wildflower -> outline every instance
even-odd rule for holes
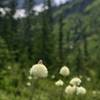
[[[71,95],[75,94],[76,90],[76,86],[74,85],[75,86],[68,85],[65,89],[65,93],[69,95]]]
[[[8,66],[7,69],[10,70],[13,68],[10,66]]]
[[[32,80],[32,76],[28,76],[28,79],[31,80]]]
[[[31,83],[29,82],[26,83],[27,86],[31,86]]]
[[[38,64],[33,65],[31,69],[30,70],[30,75],[34,75],[32,76],[39,78],[44,78],[48,76],[48,71],[45,65],[41,63],[43,62],[39,61]]]
[[[55,75],[53,75],[52,74],[51,79],[55,79]]]
[[[58,86],[63,86],[64,84],[65,83],[61,80],[57,80],[59,81],[55,82],[55,85]]]
[[[96,89],[95,91],[94,89],[92,92],[93,95],[96,95],[97,93]]]
[[[74,85],[78,86],[82,83],[81,82],[80,78],[76,77],[74,78],[70,81],[71,86],[72,85]]]
[[[76,94],[79,95],[83,95],[87,93],[85,92],[87,92],[85,88],[81,86],[82,87],[77,87]]]
[[[60,72],[59,73],[63,76],[68,76],[70,73],[70,71],[68,67],[64,66],[60,69]]]
[[[85,79],[89,82],[92,80],[90,79],[92,78],[88,77]]]

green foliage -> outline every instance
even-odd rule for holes
[[[100,80],[100,44],[100,0],[93,0],[88,4],[85,6],[81,7],[80,5],[82,4],[83,0],[73,0],[73,2],[65,4],[59,7],[55,8],[55,9],[51,7],[49,0],[48,1],[48,5],[50,9],[47,10],[41,13],[37,16],[33,14],[31,14],[27,17],[23,19],[14,20],[12,17],[12,14],[4,17],[0,17],[0,100],[28,100],[31,93],[30,89],[26,85],[27,81],[28,81],[27,77],[29,73],[28,71],[31,66],[36,63],[39,59],[43,59],[44,63],[45,64],[46,64],[50,72],[49,77],[47,80],[40,80],[38,84],[39,86],[34,88],[36,89],[36,90],[33,95],[33,100],[60,100],[59,96],[60,94],[61,88],[59,88],[55,87],[54,82],[56,79],[53,80],[49,79],[51,76],[51,74],[57,75],[57,79],[59,77],[58,74],[58,70],[62,67],[60,66],[67,65],[73,71],[72,75],[83,75],[85,83],[82,85],[86,85],[88,92],[86,96],[84,98],[75,96],[69,97],[64,94],[64,100],[100,100],[100,94],[93,95],[92,91],[96,90],[100,92],[100,86],[99,88]],[[87,82],[85,78],[86,77],[90,77],[92,78],[92,82]],[[29,8],[26,10],[30,10],[30,6]],[[11,66],[11,69],[9,69],[9,66]],[[58,21],[60,18],[60,22]]]
[[[0,38],[0,65],[1,67],[0,68],[3,68],[8,62],[9,64],[9,62],[11,59],[10,52],[7,46],[7,44],[3,38],[1,36]]]

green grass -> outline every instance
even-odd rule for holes
[[[31,91],[30,87],[28,87],[27,88],[26,83],[24,83],[17,87],[18,88],[13,87],[13,90],[9,92],[9,89],[11,86],[8,87],[8,90],[6,90],[0,89],[0,100],[100,100],[100,92],[97,92],[99,93],[93,95],[93,91],[97,91],[95,90],[99,91],[96,87],[95,89],[95,84],[96,86],[95,82],[88,82],[85,80],[84,80],[82,85],[87,88],[87,94],[82,96],[69,96],[64,93],[64,89],[63,88],[63,92],[62,91],[62,87],[59,87],[55,86],[54,82],[57,80],[46,79],[42,79],[44,80],[39,80],[36,85],[35,84],[34,90]],[[63,97],[60,97],[62,92],[63,93]],[[30,99],[31,94],[33,97],[33,99]],[[69,84],[65,84],[66,87]]]

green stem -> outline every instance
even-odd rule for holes
[[[33,99],[33,95],[35,90],[35,85],[37,80],[35,80],[33,79],[31,83],[30,90],[31,90],[31,94],[29,98],[29,100],[32,100]]]
[[[63,93],[64,88],[62,87],[61,89],[60,100],[64,100]]]
[[[34,93],[36,88],[38,88],[38,79],[33,79],[31,84],[30,91],[31,89],[31,94],[29,100],[32,100],[33,98]]]
[[[35,88],[34,84],[35,86],[34,81],[35,80],[32,80],[30,88],[31,92],[31,94],[29,98],[29,100],[32,100],[34,92],[34,88],[35,90],[34,86]]]

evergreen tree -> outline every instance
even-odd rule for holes
[[[42,27],[42,32],[41,37],[42,41],[41,39],[41,46],[42,44],[41,49],[41,57],[45,62],[46,60],[46,62],[48,65],[52,65],[53,63],[54,57],[53,59],[54,45],[55,45],[54,42],[53,30],[53,26],[52,19],[53,21],[52,15],[52,11],[51,4],[50,0],[48,0],[47,3],[47,5],[44,5],[49,7],[48,10],[47,10],[42,13],[42,25],[41,23]]]
[[[59,57],[59,63],[61,67],[64,63],[64,53],[63,40],[64,36],[63,29],[64,24],[63,21],[63,15],[60,15],[59,24],[59,50],[58,48],[59,52],[59,55],[58,53]]]

